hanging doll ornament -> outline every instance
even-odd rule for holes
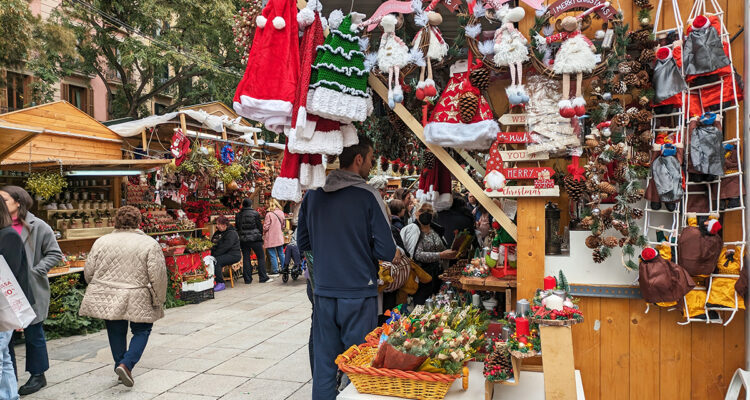
[[[557,75],[563,75],[562,98],[558,105],[560,115],[565,118],[584,115],[586,111],[586,103],[582,95],[582,87],[583,73],[589,73],[597,66],[597,60],[595,54],[596,49],[592,42],[581,32],[580,23],[582,19],[593,12],[609,6],[609,1],[588,9],[577,17],[566,16],[560,24],[562,31],[556,34],[546,37],[537,34],[536,39],[540,49],[544,51],[548,45],[554,42],[562,41],[562,44],[555,57],[552,69]],[[576,74],[576,95],[572,101],[567,99],[570,93],[570,74]]]
[[[424,56],[426,65],[421,67],[419,80],[416,90],[416,95],[417,99],[422,100],[426,97],[432,97],[437,95],[437,91],[433,77],[431,59],[440,62],[447,55],[449,47],[438,27],[442,23],[443,19],[441,15],[437,12],[433,11],[435,6],[442,0],[432,0],[423,12],[419,12],[415,17],[415,23],[423,27],[416,35],[412,43],[412,53],[421,52],[421,46],[427,35],[427,50]],[[427,78],[425,81],[425,68],[427,71]]]
[[[518,105],[527,103],[529,98],[522,83],[523,65],[529,58],[529,51],[527,47],[528,41],[519,30],[515,28],[514,23],[521,21],[525,15],[525,10],[521,7],[515,7],[511,9],[506,3],[499,9],[495,11],[496,16],[501,20],[502,24],[500,28],[495,31],[494,38],[494,63],[498,66],[508,66],[510,70],[511,80],[511,86],[506,88],[506,93],[511,105]]]
[[[378,68],[383,72],[388,71],[388,104],[391,109],[395,108],[395,104],[403,102],[403,92],[399,82],[400,73],[400,69],[406,66],[409,60],[409,50],[407,45],[396,35],[395,30],[397,22],[396,15],[389,14],[382,17],[380,25],[383,29],[379,49],[377,54]]]
[[[170,151],[175,160],[175,165],[180,166],[187,156],[190,150],[190,141],[179,128],[174,134],[171,141]]]
[[[686,84],[672,50],[668,47],[660,47],[656,52],[656,56],[657,60],[654,69],[652,82],[654,87],[654,104],[660,104],[680,93],[686,89]],[[676,56],[680,57],[680,42],[675,42]]]

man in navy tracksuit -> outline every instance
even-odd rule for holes
[[[313,341],[314,345],[313,400],[334,400],[337,394],[336,382],[337,368],[334,361],[337,356],[353,345],[363,343],[365,335],[377,326],[377,298],[378,292],[377,260],[397,261],[400,257],[393,240],[383,201],[379,193],[365,181],[373,164],[373,152],[372,141],[360,135],[359,144],[345,148],[339,158],[341,167],[328,175],[324,187],[308,191],[301,205],[298,223],[297,239],[300,251],[311,251],[315,258],[315,265],[313,269],[314,293],[314,308]]]

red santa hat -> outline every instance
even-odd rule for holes
[[[450,208],[452,201],[451,172],[438,160],[435,158],[431,165],[425,166],[420,176],[416,198],[421,202],[431,203],[435,211],[442,211]]]
[[[485,176],[483,180],[486,192],[500,191],[504,188],[506,180],[504,173],[504,167],[499,148],[499,142],[495,140],[490,150]]]
[[[464,93],[473,89],[468,79],[469,71],[453,74],[433,110],[428,123],[423,130],[427,143],[443,146],[474,150],[487,150],[495,140],[499,127],[485,98],[479,93],[479,100],[477,110],[470,123],[462,123],[459,107],[459,96]]]
[[[703,15],[699,15],[693,20],[691,25],[696,29],[701,29],[705,27],[709,24],[709,21],[707,17]]]
[[[722,227],[721,223],[716,219],[709,219],[706,223],[706,228],[708,233],[713,235],[717,234]]]
[[[283,132],[283,127],[291,125],[292,107],[298,85],[300,64],[297,13],[296,0],[269,0],[262,12],[256,19],[256,30],[245,73],[237,88],[234,98],[234,108],[237,113],[246,118],[264,123],[267,129],[279,133]],[[268,20],[272,20],[271,26],[266,25]]]
[[[662,60],[666,60],[672,57],[672,50],[669,48],[664,46],[657,49],[656,54],[657,59]]]
[[[654,248],[650,247],[647,247],[642,250],[641,254],[641,258],[645,261],[649,261],[655,259],[658,254],[658,253]]]

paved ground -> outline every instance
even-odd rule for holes
[[[273,283],[244,285],[240,283],[217,294],[215,299],[198,304],[167,310],[164,318],[156,322],[143,357],[134,370],[135,386],[130,389],[118,384],[105,332],[50,341],[48,345],[51,366],[46,375],[48,386],[39,392],[21,399],[57,399],[200,400],[221,399],[306,400],[311,398],[311,379],[307,345],[310,326],[311,307],[306,295],[305,280],[301,278],[284,284],[279,277]],[[19,366],[23,369],[25,349],[18,345]],[[20,385],[28,379],[28,372],[20,376]]]

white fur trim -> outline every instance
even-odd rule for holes
[[[296,122],[295,123],[295,127],[297,131],[300,131],[300,129],[304,129],[307,122],[307,112],[305,107],[303,106],[298,109]]]
[[[292,178],[276,177],[271,194],[274,199],[287,201],[300,202],[302,198],[301,189],[299,179]]]
[[[343,149],[343,136],[340,130],[326,132],[318,131],[314,132],[312,136],[308,139],[303,138],[298,135],[292,135],[288,136],[287,146],[290,152],[300,154],[316,154],[337,155],[341,153]],[[306,183],[302,182],[303,186]]]
[[[371,52],[366,54],[364,62],[364,66],[366,71],[369,72],[377,65],[377,53],[373,52]]]
[[[330,29],[338,29],[338,28],[342,22],[344,17],[343,12],[339,9],[335,9],[337,10],[332,11],[328,18],[328,25]]]
[[[437,194],[434,204],[435,211],[438,212],[443,211],[449,209],[452,204],[453,197],[451,193],[443,193],[441,194]]]
[[[582,97],[577,97],[572,100],[572,104],[574,107],[581,106],[585,106],[586,104],[586,102],[584,98]]]
[[[424,82],[425,87],[430,86],[434,86],[436,85],[434,80],[430,79],[426,79]]]
[[[260,28],[264,28],[267,22],[267,20],[264,16],[260,15],[259,14],[256,18],[256,26]]]
[[[286,25],[286,23],[284,19],[280,16],[278,16],[274,18],[272,22],[274,27],[278,30],[279,30],[283,29]]]
[[[501,189],[505,187],[506,179],[504,175],[500,171],[496,170],[492,170],[487,173],[484,178],[483,182],[486,189],[497,190]]]
[[[341,126],[343,147],[347,147],[352,146],[358,144],[358,137],[356,128],[350,124],[345,124]]]
[[[493,40],[485,40],[487,41],[479,42],[477,45],[479,51],[482,55],[486,56],[490,56],[494,54],[494,50],[495,46]]]
[[[584,40],[582,35],[578,35],[570,39],[567,39],[561,46],[555,57],[555,61],[552,68],[556,74],[569,74],[581,72],[589,73],[597,66],[596,58],[588,43]]]
[[[323,186],[325,183],[326,178],[325,171],[325,167],[322,163],[316,165],[306,164],[304,163],[300,165],[300,185],[305,189],[314,189]]]
[[[280,134],[285,126],[291,126],[291,121],[292,103],[287,101],[272,99],[257,99],[244,95],[240,95],[240,102],[234,102],[233,107],[238,114],[251,120],[264,123],[267,129]]]
[[[367,96],[367,93],[344,85],[338,82],[325,80],[322,80],[310,85],[310,88],[315,88],[322,87],[323,84],[334,86],[339,88],[339,92],[346,94],[363,97]]]
[[[363,76],[369,73],[367,70],[361,69],[354,67],[339,67],[335,65],[327,63],[319,63],[312,66],[313,69],[325,68],[331,70],[344,74],[350,78],[353,74],[357,76]]]
[[[369,113],[368,103],[369,97],[354,96],[323,87],[317,87],[308,94],[308,102],[307,107],[308,113],[335,120],[344,123],[349,123],[353,121],[357,121],[361,122],[365,120]]]
[[[571,101],[567,99],[563,99],[565,100],[560,100],[558,103],[558,108],[561,109],[569,108],[573,107]]]
[[[476,38],[481,32],[481,24],[475,24],[473,25],[469,25],[465,27],[465,35],[468,37],[472,38]]]
[[[309,26],[313,23],[315,18],[315,13],[310,7],[306,7],[298,12],[297,16],[297,20],[300,30],[302,30]]]
[[[459,123],[437,122],[431,122],[426,125],[424,129],[424,133],[427,143],[438,145],[445,147],[452,147],[473,150],[488,150],[496,138],[499,127],[496,121],[492,120],[486,120],[469,124]]]
[[[370,40],[369,37],[360,37],[358,38],[360,49],[362,52],[366,51],[369,47]]]
[[[351,60],[353,56],[364,56],[364,52],[357,50],[351,50],[346,53],[342,47],[335,48],[330,45],[330,44],[318,45],[316,49],[318,51],[322,50],[327,51],[331,53],[340,55],[346,59]]]
[[[426,62],[424,58],[424,54],[418,47],[417,45],[410,50],[409,55],[409,63],[414,64],[419,67],[423,67],[426,66]]]
[[[425,81],[419,81],[417,84],[416,88],[419,89],[424,89],[425,85]]]

